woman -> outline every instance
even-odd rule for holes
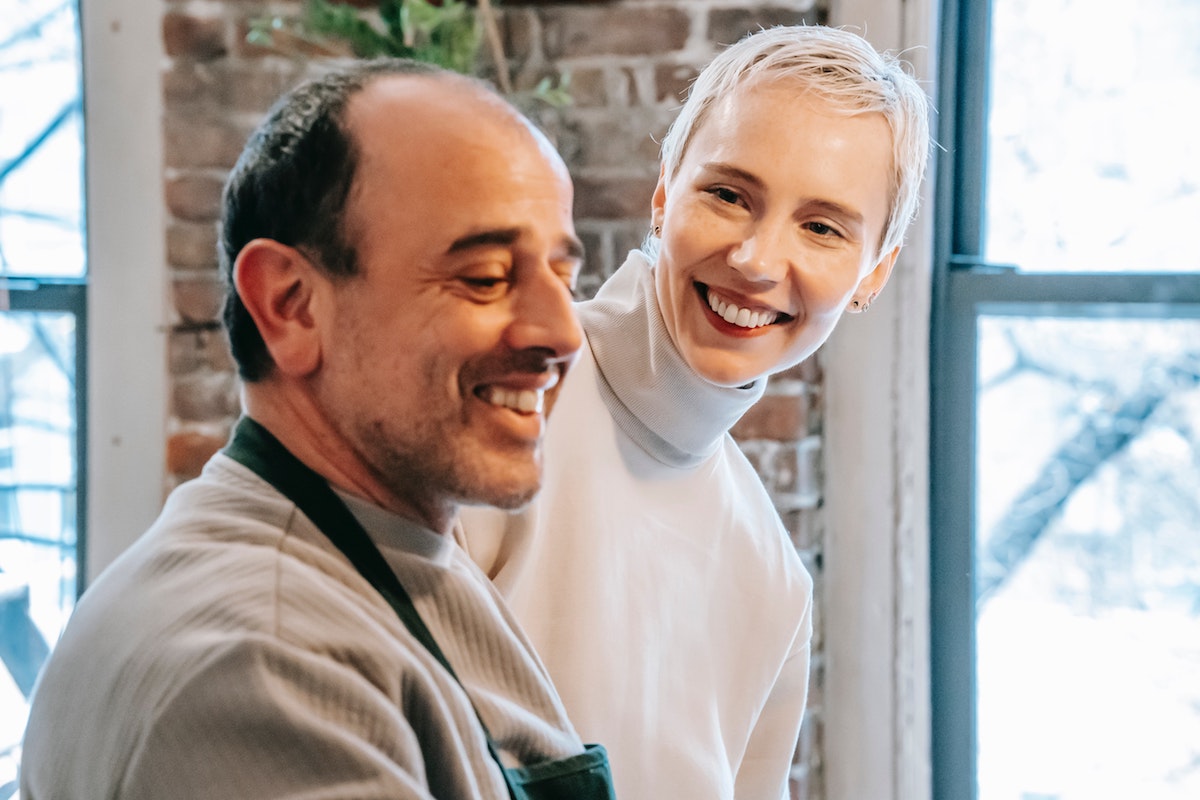
[[[464,518],[465,546],[501,589],[543,658],[582,737],[607,745],[619,798],[783,798],[807,696],[812,584],[757,476],[727,431],[763,393],[767,377],[807,358],[826,340],[844,311],[865,311],[888,280],[916,204],[929,144],[926,96],[899,64],[851,33],[822,26],[760,30],[720,54],[700,75],[663,143],[660,177],[651,202],[653,233],[591,300],[578,306],[588,344],[556,402],[547,437],[545,485],[534,505],[516,516],[478,510]]]

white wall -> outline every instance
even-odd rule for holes
[[[931,796],[929,764],[928,548],[928,339],[932,253],[930,199],[933,182],[927,179],[923,213],[911,233],[887,288],[867,314],[846,318],[825,347],[823,361],[826,376],[825,493],[828,532],[824,557],[825,584],[823,614],[826,652],[824,697],[826,790],[829,800],[917,800]],[[903,51],[932,96],[936,48],[935,0],[833,0],[831,24],[850,27],[881,49]]]
[[[163,501],[167,375],[165,351],[166,279],[163,226],[160,63],[162,59],[160,4],[143,0],[81,0],[86,133],[89,308],[87,575],[91,579],[150,524]]]

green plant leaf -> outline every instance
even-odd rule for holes
[[[355,55],[365,58],[380,56],[410,56],[411,52],[387,34],[378,30],[353,7],[331,3],[326,0],[307,0],[304,22],[311,31],[328,37],[341,39],[349,44]]]

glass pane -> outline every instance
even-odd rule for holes
[[[1200,140],[1193,117],[1200,104],[1200,3],[1195,0],[1147,0],[1134,4],[1110,0],[992,0],[993,16],[984,255],[988,261],[1015,264],[1029,271],[1200,271],[1200,252],[1192,241],[1200,212]]]
[[[0,312],[0,797],[9,797],[1,789],[15,777],[20,741],[28,711],[27,702],[36,674],[72,609],[76,592],[76,505],[74,337],[75,318],[63,313]]]
[[[0,274],[70,277],[81,277],[85,270],[82,203],[82,122],[77,12],[74,0],[4,0],[4,12],[0,16]]]
[[[979,321],[976,562],[978,770],[979,800],[1194,800],[1200,793],[1200,489],[1200,320],[1058,319],[986,316]]]

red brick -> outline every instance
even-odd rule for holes
[[[515,9],[509,7],[518,4],[505,0],[503,7],[497,9],[497,21],[505,54],[511,60],[521,60],[532,53],[535,40],[536,17],[532,11]],[[491,60],[490,50],[487,54],[487,60]]]
[[[201,372],[177,377],[173,380],[171,411],[181,420],[195,422],[218,420],[237,416],[240,412],[240,402],[237,383],[234,374]]]
[[[164,108],[169,110],[183,107],[201,105],[213,105],[213,82],[210,76],[201,71],[196,63],[177,61],[168,69],[163,72],[162,79]]]
[[[569,87],[573,108],[590,108],[603,107],[607,102],[607,92],[604,71],[600,69],[584,68],[571,70]]]
[[[651,128],[657,123],[657,116],[652,109],[627,109],[627,113],[618,115],[593,112],[569,113],[568,120],[579,133],[579,150],[570,162],[576,170],[587,170],[595,168],[614,168],[656,176],[658,172],[659,145],[651,135]],[[648,215],[652,190],[644,196],[643,215]]]
[[[545,54],[552,59],[602,55],[656,55],[680,49],[686,44],[690,28],[690,16],[680,8],[614,7],[595,8],[557,7],[540,12],[543,22],[543,45]]]
[[[283,31],[275,32],[274,44],[270,46],[263,46],[249,42],[247,38],[252,20],[257,18],[258,14],[252,14],[237,21],[234,27],[233,51],[238,57],[255,59],[273,55],[281,55],[303,59],[319,60],[325,58],[351,57],[354,55],[349,44],[339,40],[323,39],[318,42],[293,36]]]
[[[166,446],[167,471],[177,478],[183,480],[198,476],[206,462],[220,449],[225,445],[227,439],[193,431],[185,431],[169,436]]]
[[[805,12],[799,11],[792,7],[764,4],[764,5],[739,8],[714,9],[709,13],[708,32],[710,41],[719,45],[733,44],[749,33],[760,29],[781,25],[826,24],[828,13],[818,8]]]
[[[305,75],[301,65],[289,62],[283,68],[263,69],[256,63],[249,64],[226,64],[216,73],[219,84],[219,96],[224,107],[231,110],[263,113],[285,92],[299,83]]]
[[[204,323],[219,321],[224,300],[225,292],[223,282],[215,273],[207,277],[196,277],[185,279],[177,279],[172,282],[172,296],[174,308],[179,318],[184,324]]]
[[[650,200],[657,181],[656,177],[610,178],[577,177],[575,181],[575,213],[577,218],[611,219],[647,218]]]
[[[798,551],[818,551],[822,549],[824,544],[824,532],[819,509],[807,508],[787,510],[781,514],[781,518],[793,544]]]
[[[648,207],[642,220],[634,220],[613,231],[613,255],[614,263],[611,268],[609,274],[623,264],[630,251],[640,248],[651,228],[649,212]]]
[[[215,271],[218,265],[217,248],[217,226],[213,223],[170,222],[166,231],[166,252],[168,264],[173,267],[188,269],[211,269]]]
[[[169,12],[164,15],[162,24],[164,48],[168,56],[203,61],[209,61],[227,54],[226,37],[226,25],[223,19],[198,17],[183,13]]]
[[[164,162],[167,167],[188,168],[216,167],[229,170],[236,161],[249,134],[241,127],[219,118],[176,115],[169,115],[164,121]]]
[[[814,355],[794,366],[777,374],[772,380],[791,380],[800,381],[811,386],[818,386],[823,380],[823,373],[818,355]]]
[[[731,432],[735,439],[746,440],[797,441],[807,434],[807,412],[805,399],[801,396],[777,395],[767,394],[748,410],[744,416],[735,424]]]
[[[168,209],[172,215],[178,219],[192,221],[212,221],[218,219],[224,180],[206,175],[184,175],[167,181],[165,188],[165,198]]]
[[[236,371],[223,328],[195,330],[175,327],[168,336],[168,366],[169,374],[175,376],[185,376],[197,373],[211,373],[224,372],[232,374]]]
[[[698,74],[698,70],[695,66],[686,64],[658,64],[655,70],[656,102],[667,102],[676,107],[682,104],[686,99],[688,89]]]

